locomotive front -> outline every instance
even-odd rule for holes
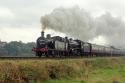
[[[35,46],[32,50],[32,51],[36,52],[36,56],[42,57],[40,56],[45,55],[46,55],[48,51],[47,45],[47,41],[45,37],[44,36],[44,32],[42,30],[41,35],[42,36],[38,38],[36,42],[37,42],[36,48]]]

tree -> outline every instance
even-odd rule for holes
[[[20,41],[21,42],[13,41],[9,43],[6,45],[6,50],[8,51],[8,55],[12,55],[13,56],[14,55],[15,56],[28,55],[29,55],[29,56],[33,54],[32,50],[31,50],[33,46],[34,48],[35,44],[34,42],[28,43],[24,43]]]

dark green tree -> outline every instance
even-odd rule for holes
[[[33,55],[33,53],[31,49],[35,46],[35,43],[34,42],[28,43],[24,43],[20,41],[19,42],[15,41],[11,41],[13,42],[8,43],[5,48],[6,48],[6,49],[8,53],[8,55],[15,56],[26,56],[24,55],[28,56]]]

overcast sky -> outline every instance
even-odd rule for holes
[[[35,41],[38,36],[40,35],[41,27],[40,21],[40,17],[44,15],[52,12],[53,10],[54,9],[60,7],[64,7],[66,8],[74,6],[79,6],[79,7],[84,9],[94,16],[94,17],[99,16],[105,13],[105,12],[109,12],[114,16],[118,16],[122,18],[123,19],[125,19],[125,10],[124,12],[125,6],[125,0],[0,0],[0,39],[4,41],[11,41],[18,40],[16,41],[22,40],[20,41],[26,42]],[[48,31],[46,32],[54,34],[54,32]]]

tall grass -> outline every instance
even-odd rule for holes
[[[79,59],[75,59],[57,60],[1,60],[0,63],[0,83],[39,83],[51,80],[59,80],[63,79],[72,80],[79,80],[79,82],[77,83],[124,83],[125,81],[124,76],[125,78],[125,58],[117,58],[113,57],[115,58],[103,58]]]

